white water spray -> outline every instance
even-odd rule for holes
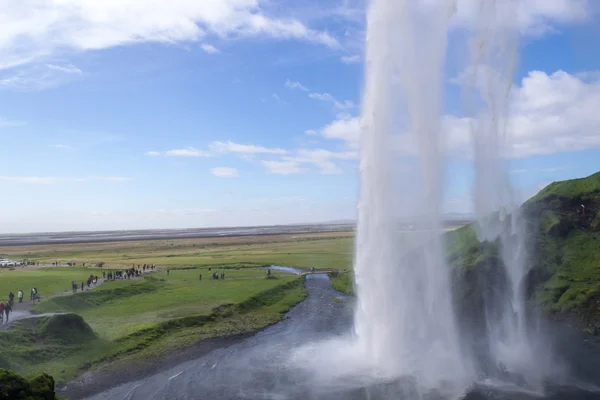
[[[504,160],[509,155],[509,105],[513,74],[517,63],[518,33],[514,26],[519,4],[513,0],[488,0],[481,2],[477,21],[475,39],[471,44],[472,59],[464,81],[466,97],[471,114],[471,129],[474,152],[475,182],[474,187],[475,210],[478,217],[476,228],[479,241],[499,242],[499,255],[507,282],[496,292],[500,295],[486,297],[487,330],[490,353],[497,366],[509,373],[518,375],[532,387],[540,390],[542,386],[551,354],[547,347],[535,356],[535,344],[529,334],[526,304],[525,281],[529,268],[526,247],[526,227],[510,184],[508,168]],[[538,336],[534,342],[542,344],[544,339]],[[541,361],[542,353],[548,362]]]
[[[361,352],[370,364],[377,367],[380,374],[391,377],[411,376],[420,389],[448,387],[458,392],[476,380],[471,352],[463,353],[452,304],[451,280],[441,237],[443,185],[445,151],[441,125],[443,76],[449,21],[457,4],[452,0],[372,0],[368,13],[365,96],[363,104],[361,148],[361,184],[355,270],[358,301],[356,316],[356,332]],[[487,324],[489,352],[498,367],[540,383],[541,377],[535,373],[534,358],[526,327],[523,281],[526,274],[524,229],[519,221],[503,157],[511,78],[516,61],[518,32],[514,23],[514,1],[480,0],[472,61],[466,75],[477,95],[470,98],[473,107],[472,124],[474,151],[476,208],[479,218],[478,233],[481,240],[501,240],[501,254],[506,270],[508,284],[499,303],[489,298]],[[398,233],[401,222],[411,219],[416,232],[406,236]]]
[[[455,5],[451,0],[441,1],[438,7],[427,7],[415,0],[373,0],[369,8],[366,63],[366,83],[362,117],[364,126],[361,144],[361,186],[355,272],[358,295],[358,308],[356,316],[356,333],[366,358],[380,369],[379,373],[392,377],[407,375],[415,379],[418,387],[423,389],[438,388],[449,384],[458,392],[473,379],[469,363],[462,355],[452,307],[451,283],[440,233],[442,227],[441,208],[443,190],[444,152],[441,131],[442,72],[444,67],[448,23]],[[409,235],[399,234],[401,221],[410,219],[416,232]]]

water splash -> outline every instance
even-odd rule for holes
[[[518,12],[518,2],[511,0],[484,0],[479,2],[479,12],[477,16],[474,37],[471,43],[471,61],[463,82],[465,98],[471,120],[471,132],[475,174],[474,191],[475,209],[478,219],[475,225],[479,240],[498,243],[500,263],[495,267],[504,269],[503,284],[496,284],[493,292],[485,293],[487,336],[490,355],[497,368],[517,377],[535,390],[541,390],[545,377],[551,373],[547,366],[556,365],[551,360],[551,352],[541,332],[535,332],[536,338],[532,338],[532,320],[528,319],[526,304],[525,281],[530,268],[526,245],[527,228],[510,183],[508,166],[505,161],[510,151],[509,109],[513,75],[517,63],[518,33],[514,20]]]
[[[442,219],[441,210],[445,168],[445,150],[441,124],[444,68],[450,20],[458,5],[454,0],[372,0],[368,12],[365,94],[363,104],[360,171],[361,175],[355,269],[358,304],[356,315],[356,334],[363,356],[384,376],[411,376],[421,389],[448,388],[459,391],[477,380],[477,351],[460,340],[452,304],[452,284],[441,237]],[[475,203],[478,216],[477,234],[481,241],[499,241],[506,285],[484,293],[486,358],[492,360],[501,375],[515,374],[537,388],[541,387],[544,376],[527,328],[524,281],[528,271],[524,226],[517,210],[505,163],[508,110],[513,71],[517,62],[518,31],[515,20],[517,1],[478,0],[471,3],[478,5],[471,45],[473,57],[462,79],[469,108],[474,152],[475,184]],[[417,230],[409,236],[398,234],[399,223],[410,219]]]
[[[412,0],[372,0],[368,13],[365,95],[363,105],[363,131],[361,145],[361,182],[355,268],[358,303],[356,318],[356,334],[365,358],[379,369],[379,374],[393,377],[412,376],[417,386],[424,389],[446,387],[459,391],[471,382],[473,374],[469,362],[462,354],[452,308],[451,283],[440,233],[442,229],[441,204],[443,191],[444,151],[441,134],[442,82],[449,19],[455,7],[455,1],[439,1],[437,7],[427,8],[425,3]],[[409,219],[413,222],[415,233],[405,236],[398,233],[400,222]]]

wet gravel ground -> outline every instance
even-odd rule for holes
[[[362,388],[355,380],[346,386],[333,387],[314,384],[315,380],[314,372],[299,369],[289,362],[290,354],[299,347],[327,338],[345,336],[351,327],[352,321],[351,299],[343,297],[332,289],[326,276],[315,275],[307,277],[308,298],[289,312],[285,320],[251,337],[230,346],[213,351],[198,359],[180,364],[173,368],[141,380],[124,384],[87,398],[92,400],[111,399],[136,400],[202,399],[219,400],[247,399],[308,400],[316,399],[323,400],[436,399],[445,399],[440,394],[430,393],[420,397],[406,380],[374,384]],[[548,387],[544,396],[514,390],[507,386],[476,385],[463,398],[467,400],[514,400],[545,399],[600,400],[600,392],[595,392],[589,387],[581,389],[585,382],[600,384],[600,344],[566,332],[561,350],[569,353],[568,361],[572,364],[571,370],[581,378],[577,384],[572,382],[565,386],[552,385]]]

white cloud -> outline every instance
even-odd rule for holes
[[[537,36],[555,30],[554,25],[582,22],[589,15],[591,3],[586,0],[555,0],[551,1],[539,0],[522,0],[513,2],[514,1],[495,2],[497,9],[495,16],[505,24],[515,26],[524,34]],[[457,11],[453,19],[453,23],[458,26],[473,27],[479,17],[480,9],[480,2],[476,0],[459,0],[457,4]],[[427,3],[432,6],[434,2]]]
[[[335,152],[323,149],[299,149],[295,157],[285,157],[283,158],[290,162],[295,162],[299,164],[308,164],[317,167],[320,174],[339,174],[344,171],[337,165],[335,161],[340,160],[354,160],[358,158],[358,152]]]
[[[273,93],[271,96],[276,102],[284,104],[287,104],[284,99],[283,101],[276,93]]]
[[[359,138],[361,129],[359,117],[353,117],[347,114],[339,114],[337,119],[316,131],[312,130],[305,131],[306,134],[313,135],[318,134],[327,139],[340,140],[345,142],[349,146],[353,148],[357,148],[359,143]]]
[[[76,74],[80,75],[84,72],[82,70],[75,66],[70,64],[62,66],[60,65],[50,64],[46,64],[46,67],[52,70],[58,71],[69,74]]]
[[[0,181],[30,184],[53,184],[63,182],[89,182],[93,181],[116,182],[123,182],[130,181],[133,179],[128,177],[100,176],[93,176],[81,178],[48,177],[31,176],[27,177],[21,176],[0,176]]]
[[[186,157],[206,157],[211,156],[207,152],[197,149],[193,147],[185,147],[187,148],[169,150],[164,153],[165,156]],[[157,152],[149,152],[150,154],[146,153],[149,155],[153,155]]]
[[[17,2],[4,0],[0,17],[0,57],[5,67],[28,63],[40,58],[54,54],[64,49],[79,50],[95,50],[139,42],[173,43],[195,41],[211,35],[223,38],[235,37],[262,36],[284,39],[293,39],[316,43],[335,48],[339,47],[338,41],[327,32],[311,29],[298,20],[267,15],[264,7],[259,7],[259,0],[156,0],[149,6],[146,0],[121,0],[89,1],[71,0],[49,1],[26,0]]]
[[[210,44],[206,44],[206,43],[201,45],[202,51],[203,49],[206,53],[211,54],[219,53],[220,52],[217,48]]]
[[[571,74],[561,71],[550,74],[540,71],[531,71],[513,90],[510,96],[508,129],[507,136],[507,157],[518,158],[562,152],[600,148],[600,136],[598,129],[600,121],[600,77],[596,74]],[[469,157],[472,153],[471,125],[473,121],[469,118],[446,115],[442,117],[442,135],[450,156]],[[353,117],[347,114],[341,114],[333,121],[320,129],[305,131],[309,135],[319,134],[323,138],[342,141],[351,148],[358,148],[361,129],[359,117]],[[404,154],[413,154],[418,150],[415,138],[411,135],[404,133],[396,136],[394,145]]]
[[[300,83],[296,81],[292,81],[288,79],[285,83],[285,87],[289,88],[290,89],[294,89],[304,91],[308,91],[309,89],[304,86]]]
[[[4,88],[23,91],[35,91],[53,88],[58,86],[78,79],[83,73],[80,69],[70,64],[65,65],[49,64],[40,64],[27,66],[16,69],[8,69],[3,71],[0,67],[0,89]],[[0,56],[2,53],[2,47],[0,38]],[[2,29],[0,26],[0,33]]]
[[[2,117],[0,117],[0,128],[7,127],[15,127],[22,126],[26,125],[26,122],[13,120],[6,119]]]
[[[49,147],[60,149],[72,149],[73,147],[68,145],[62,144],[51,144],[53,145],[49,145]]]
[[[310,98],[315,99],[322,101],[328,101],[332,102],[336,100],[335,99],[331,94],[327,93],[310,93],[309,96]]]
[[[222,177],[226,178],[237,177],[239,176],[239,172],[236,168],[224,167],[216,167],[210,169],[211,174],[218,177]]]
[[[261,164],[271,173],[288,175],[306,172],[310,171],[309,167],[314,167],[320,174],[339,174],[344,171],[338,166],[337,161],[343,161],[354,160],[358,158],[358,154],[356,151],[338,152],[322,149],[298,149],[291,155],[282,156],[279,160],[275,160],[269,161],[265,160],[261,160]]]
[[[347,64],[353,64],[360,63],[361,61],[361,56],[359,55],[353,55],[349,56],[342,56],[340,59],[341,62]]]
[[[211,144],[210,148],[213,152],[220,153],[229,153],[252,154],[285,154],[288,152],[286,150],[279,148],[269,148],[250,144],[250,145],[236,143],[231,141],[221,142],[223,141],[216,141]]]
[[[268,172],[274,174],[287,175],[299,173],[305,171],[300,167],[300,163],[297,161],[268,161],[262,160],[261,165],[266,168]]]
[[[208,150],[204,150],[193,147],[188,147],[180,149],[175,149],[162,152],[156,151],[151,151],[145,152],[146,156],[156,157],[160,156],[187,157],[210,157],[222,154],[238,154],[247,157],[258,154],[267,154],[282,155],[287,154],[286,150],[279,148],[271,148],[250,144],[242,144],[229,141],[214,141],[208,146]]]
[[[516,158],[570,151],[576,151],[600,147],[600,136],[597,131],[600,124],[600,80],[591,76],[587,82],[576,75],[572,75],[563,71],[558,71],[550,75],[541,71],[531,71],[511,93],[507,143],[508,156]],[[444,120],[444,130],[450,152],[456,154],[465,154],[469,151],[470,143],[469,119],[447,116]]]
[[[319,93],[313,92],[308,95],[310,98],[325,102],[329,102],[333,104],[336,109],[340,110],[349,109],[357,106],[351,101],[347,100],[339,101],[333,96],[329,93]]]

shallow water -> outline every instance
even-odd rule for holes
[[[335,347],[344,341],[352,326],[353,312],[346,299],[339,301],[340,295],[331,288],[326,275],[308,275],[306,284],[309,294],[308,298],[289,312],[283,321],[235,345],[214,351],[200,359],[181,364],[169,370],[138,381],[116,387],[88,398],[92,400],[111,399],[143,400],[157,399],[202,399],[221,400],[244,399],[321,399],[328,400],[447,399],[439,393],[418,393],[412,385],[410,379],[396,379],[391,381],[365,382],[359,375],[342,379],[328,378],[335,375],[325,366],[329,358],[343,359],[343,354],[336,353],[336,349],[342,351],[343,347]],[[561,387],[550,387],[545,395],[538,393],[529,393],[501,382],[483,382],[473,386],[463,398],[471,400],[487,399],[491,400],[562,399],[585,400],[600,399],[600,393],[577,388],[574,383]],[[575,362],[580,361],[580,372],[590,382],[599,382],[600,348],[572,342],[568,348]],[[310,356],[319,363],[312,371],[301,367],[297,357],[302,354]]]
[[[283,272],[287,272],[292,273],[298,275],[302,273],[302,271],[298,269],[290,267],[282,266],[277,266],[273,265],[264,269],[270,269]]]

